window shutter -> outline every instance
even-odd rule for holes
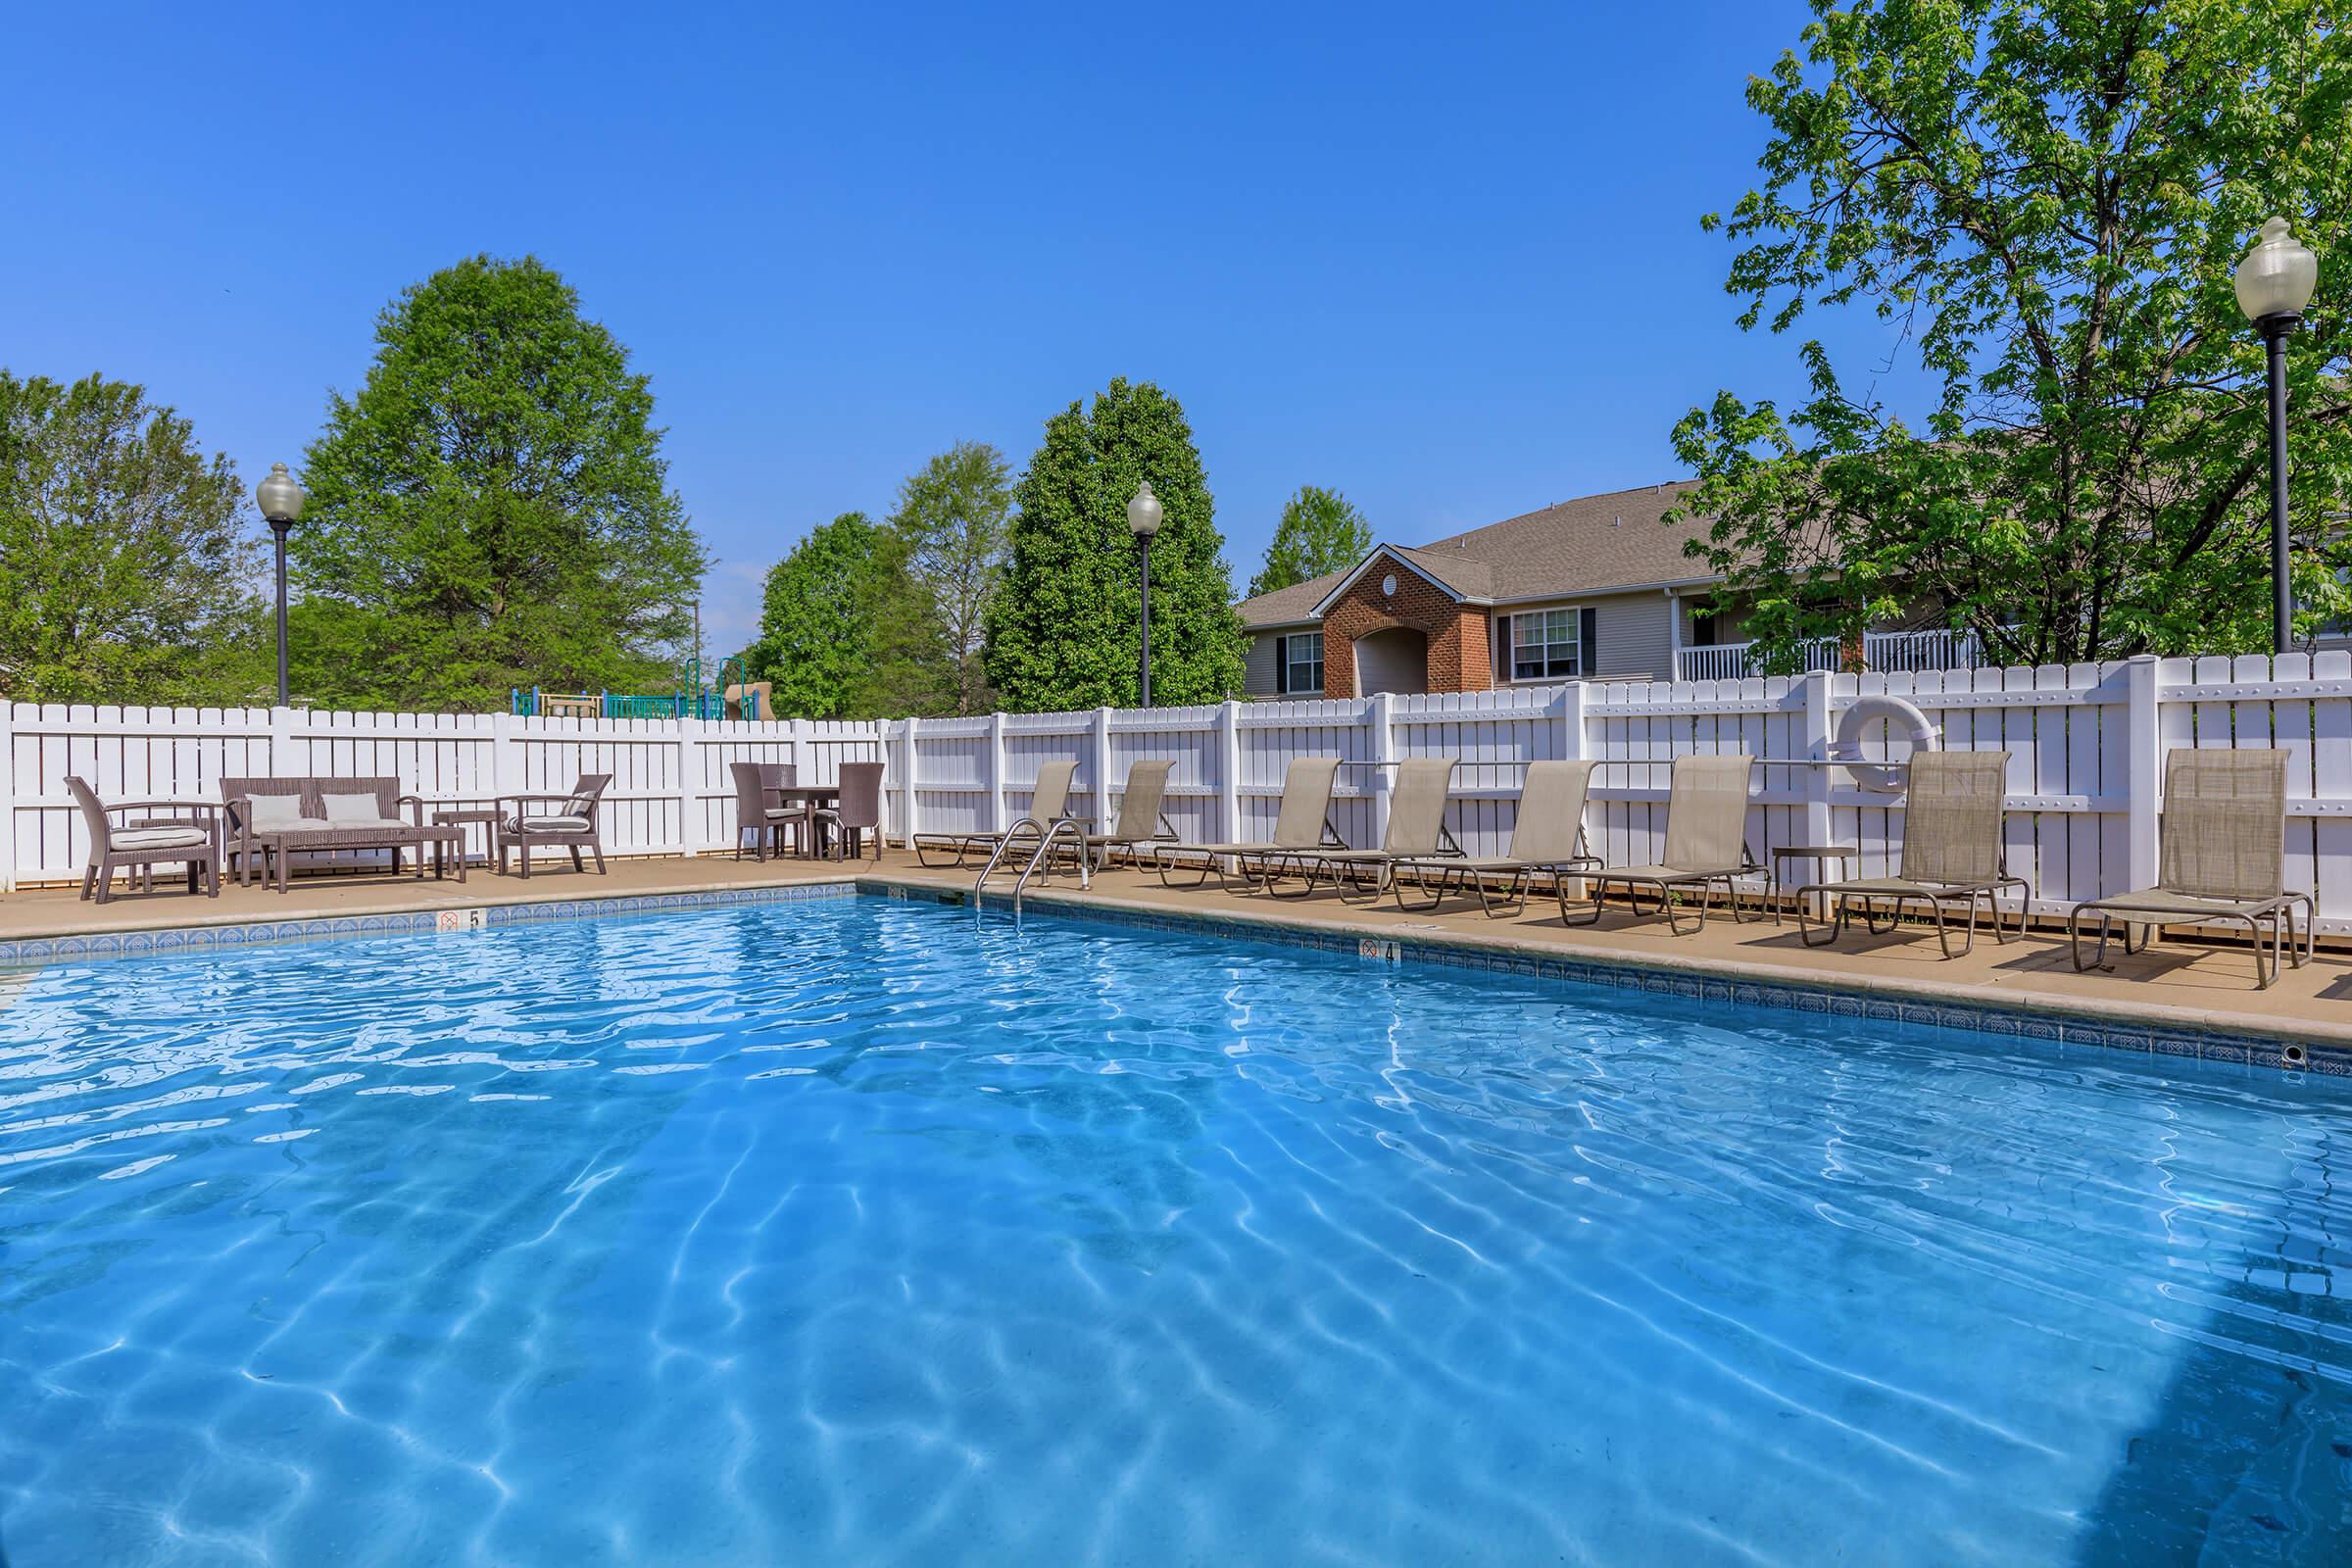
[[[1580,627],[1579,672],[1582,678],[1592,679],[1596,672],[1597,651],[1596,609],[1585,608],[1579,612]]]
[[[1491,612],[1489,618],[1491,647],[1494,668],[1494,681],[1497,686],[1511,680],[1512,671],[1510,642],[1511,636],[1511,623],[1509,615]]]
[[[1275,695],[1286,695],[1288,691],[1288,636],[1278,636],[1274,639],[1275,659]]]

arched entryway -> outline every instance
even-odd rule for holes
[[[1423,631],[1405,626],[1392,626],[1354,639],[1356,692],[1360,697],[1379,693],[1421,694],[1427,691],[1428,637]]]

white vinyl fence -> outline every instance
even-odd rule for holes
[[[0,719],[0,887],[77,878],[85,842],[63,779],[82,775],[106,798],[219,799],[219,778],[243,773],[396,774],[409,792],[458,804],[568,786],[578,771],[612,772],[607,847],[623,854],[725,854],[735,842],[729,760],[797,761],[806,781],[830,782],[842,760],[884,760],[888,834],[1000,829],[1024,813],[1040,761],[1076,757],[1082,808],[1107,817],[1131,763],[1160,757],[1175,762],[1166,815],[1183,838],[1231,840],[1269,833],[1287,761],[1303,754],[1345,759],[1334,821],[1352,844],[1376,843],[1385,822],[1389,766],[1413,756],[1458,756],[1451,826],[1472,853],[1499,851],[1508,839],[1523,765],[1549,757],[1598,760],[1588,822],[1594,852],[1614,861],[1654,859],[1662,833],[1669,763],[1676,755],[1744,751],[1762,760],[1748,836],[1760,858],[1779,844],[1858,844],[1860,875],[1889,871],[1900,840],[1901,798],[1859,789],[1843,768],[1820,765],[1843,709],[1858,695],[1887,693],[1916,703],[1951,749],[2008,750],[2010,867],[2032,879],[2037,911],[2155,880],[2162,758],[2172,747],[2282,747],[2292,754],[2287,830],[2289,882],[2317,893],[2324,930],[2352,934],[2352,653],[2267,657],[1666,683],[1599,682],[1486,693],[853,723],[634,720],[12,706]],[[1905,742],[1878,735],[1872,755],[1900,755]]]

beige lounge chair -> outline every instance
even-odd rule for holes
[[[1098,871],[1107,864],[1112,856],[1123,851],[1140,866],[1145,847],[1175,842],[1178,836],[1164,815],[1164,799],[1173,762],[1165,760],[1139,760],[1131,764],[1121,795],[1118,817],[1108,832],[1083,835],[1084,852]]]
[[[1029,811],[1004,831],[950,834],[916,834],[911,841],[920,866],[962,866],[968,855],[977,853],[987,858],[1017,835],[1041,837],[1067,814],[1068,799],[1077,764],[1074,760],[1053,760],[1040,764]],[[952,850],[954,858],[934,863],[926,852],[942,852]]]
[[[1563,922],[1590,925],[1599,923],[1607,887],[1622,886],[1640,914],[1636,889],[1654,889],[1672,933],[1682,936],[1704,926],[1715,886],[1721,884],[1735,920],[1744,920],[1737,900],[1736,879],[1760,869],[1745,846],[1744,834],[1753,758],[1743,754],[1724,756],[1685,755],[1674,760],[1671,773],[1667,823],[1661,862],[1643,865],[1602,866],[1585,874],[1589,895],[1588,911],[1582,919],[1571,916],[1565,880],[1556,889]],[[1675,911],[1675,892],[1694,888],[1699,892],[1698,920],[1686,930]]]
[[[1264,891],[1281,897],[1303,898],[1312,893],[1327,873],[1342,892],[1364,890],[1363,876],[1368,870],[1374,877],[1368,889],[1374,898],[1387,889],[1398,863],[1463,854],[1444,819],[1457,758],[1412,758],[1398,762],[1383,845],[1379,850],[1314,847],[1268,857]],[[1298,872],[1301,885],[1295,893],[1278,891],[1287,870]]]
[[[1248,869],[1253,862],[1262,866],[1269,857],[1324,846],[1348,848],[1330,821],[1330,810],[1339,760],[1332,758],[1297,758],[1287,767],[1274,835],[1267,841],[1192,845],[1157,845],[1150,856],[1165,886],[1199,888],[1214,873],[1225,888],[1232,884],[1224,864],[1233,862],[1247,887],[1257,885]],[[1197,879],[1188,885],[1175,882],[1170,872],[1186,867],[1189,857],[1200,857]]]
[[[2161,818],[2158,886],[2078,904],[2069,915],[2070,949],[2077,971],[2093,965],[2109,969],[2105,948],[2114,924],[2124,924],[2124,950],[2129,956],[2144,952],[2155,928],[2180,924],[2244,924],[2253,939],[2257,990],[2276,982],[2280,956],[2298,968],[2313,955],[2313,903],[2307,894],[2285,890],[2283,852],[2287,751],[2275,749],[2224,750],[2175,749],[2167,757]],[[2081,946],[2082,923],[2092,914],[2100,920],[2096,953],[2086,961]],[[2305,912],[2305,934],[2300,953],[2295,943],[2294,912],[2299,904]],[[2266,967],[2262,943],[2264,923],[2270,927],[2271,951]]]
[[[2011,888],[2021,892],[2016,931],[2022,935],[2031,883],[2007,872],[2001,837],[2009,755],[2006,751],[1916,752],[1909,760],[1904,798],[1903,839],[1897,875],[1809,884],[1797,890],[1799,937],[1807,946],[1828,946],[1847,927],[1851,900],[1862,900],[1867,929],[1880,936],[1892,931],[1906,905],[1923,905],[1934,920],[1939,948],[1947,959],[1972,950],[1980,905],[1989,913],[1996,942],[2010,940],[2001,923],[1998,896]],[[1966,941],[1955,954],[1947,915],[1956,904],[1967,909]],[[1812,938],[1816,895],[1820,896],[1821,941]]]
[[[1415,888],[1429,896],[1426,911],[1437,910],[1449,890],[1474,891],[1488,916],[1523,911],[1534,879],[1548,875],[1555,881],[1601,865],[1600,860],[1587,852],[1583,818],[1593,761],[1544,760],[1527,765],[1509,851],[1502,856],[1416,858],[1397,861],[1390,884],[1400,908],[1405,907],[1404,891],[1408,871]],[[1491,878],[1503,882],[1501,908],[1488,896]]]

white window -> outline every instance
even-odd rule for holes
[[[1511,680],[1573,679],[1583,674],[1583,647],[1589,611],[1558,609],[1511,615]]]
[[[1294,633],[1277,640],[1278,692],[1282,694],[1319,693],[1324,687],[1323,638],[1321,633]]]

